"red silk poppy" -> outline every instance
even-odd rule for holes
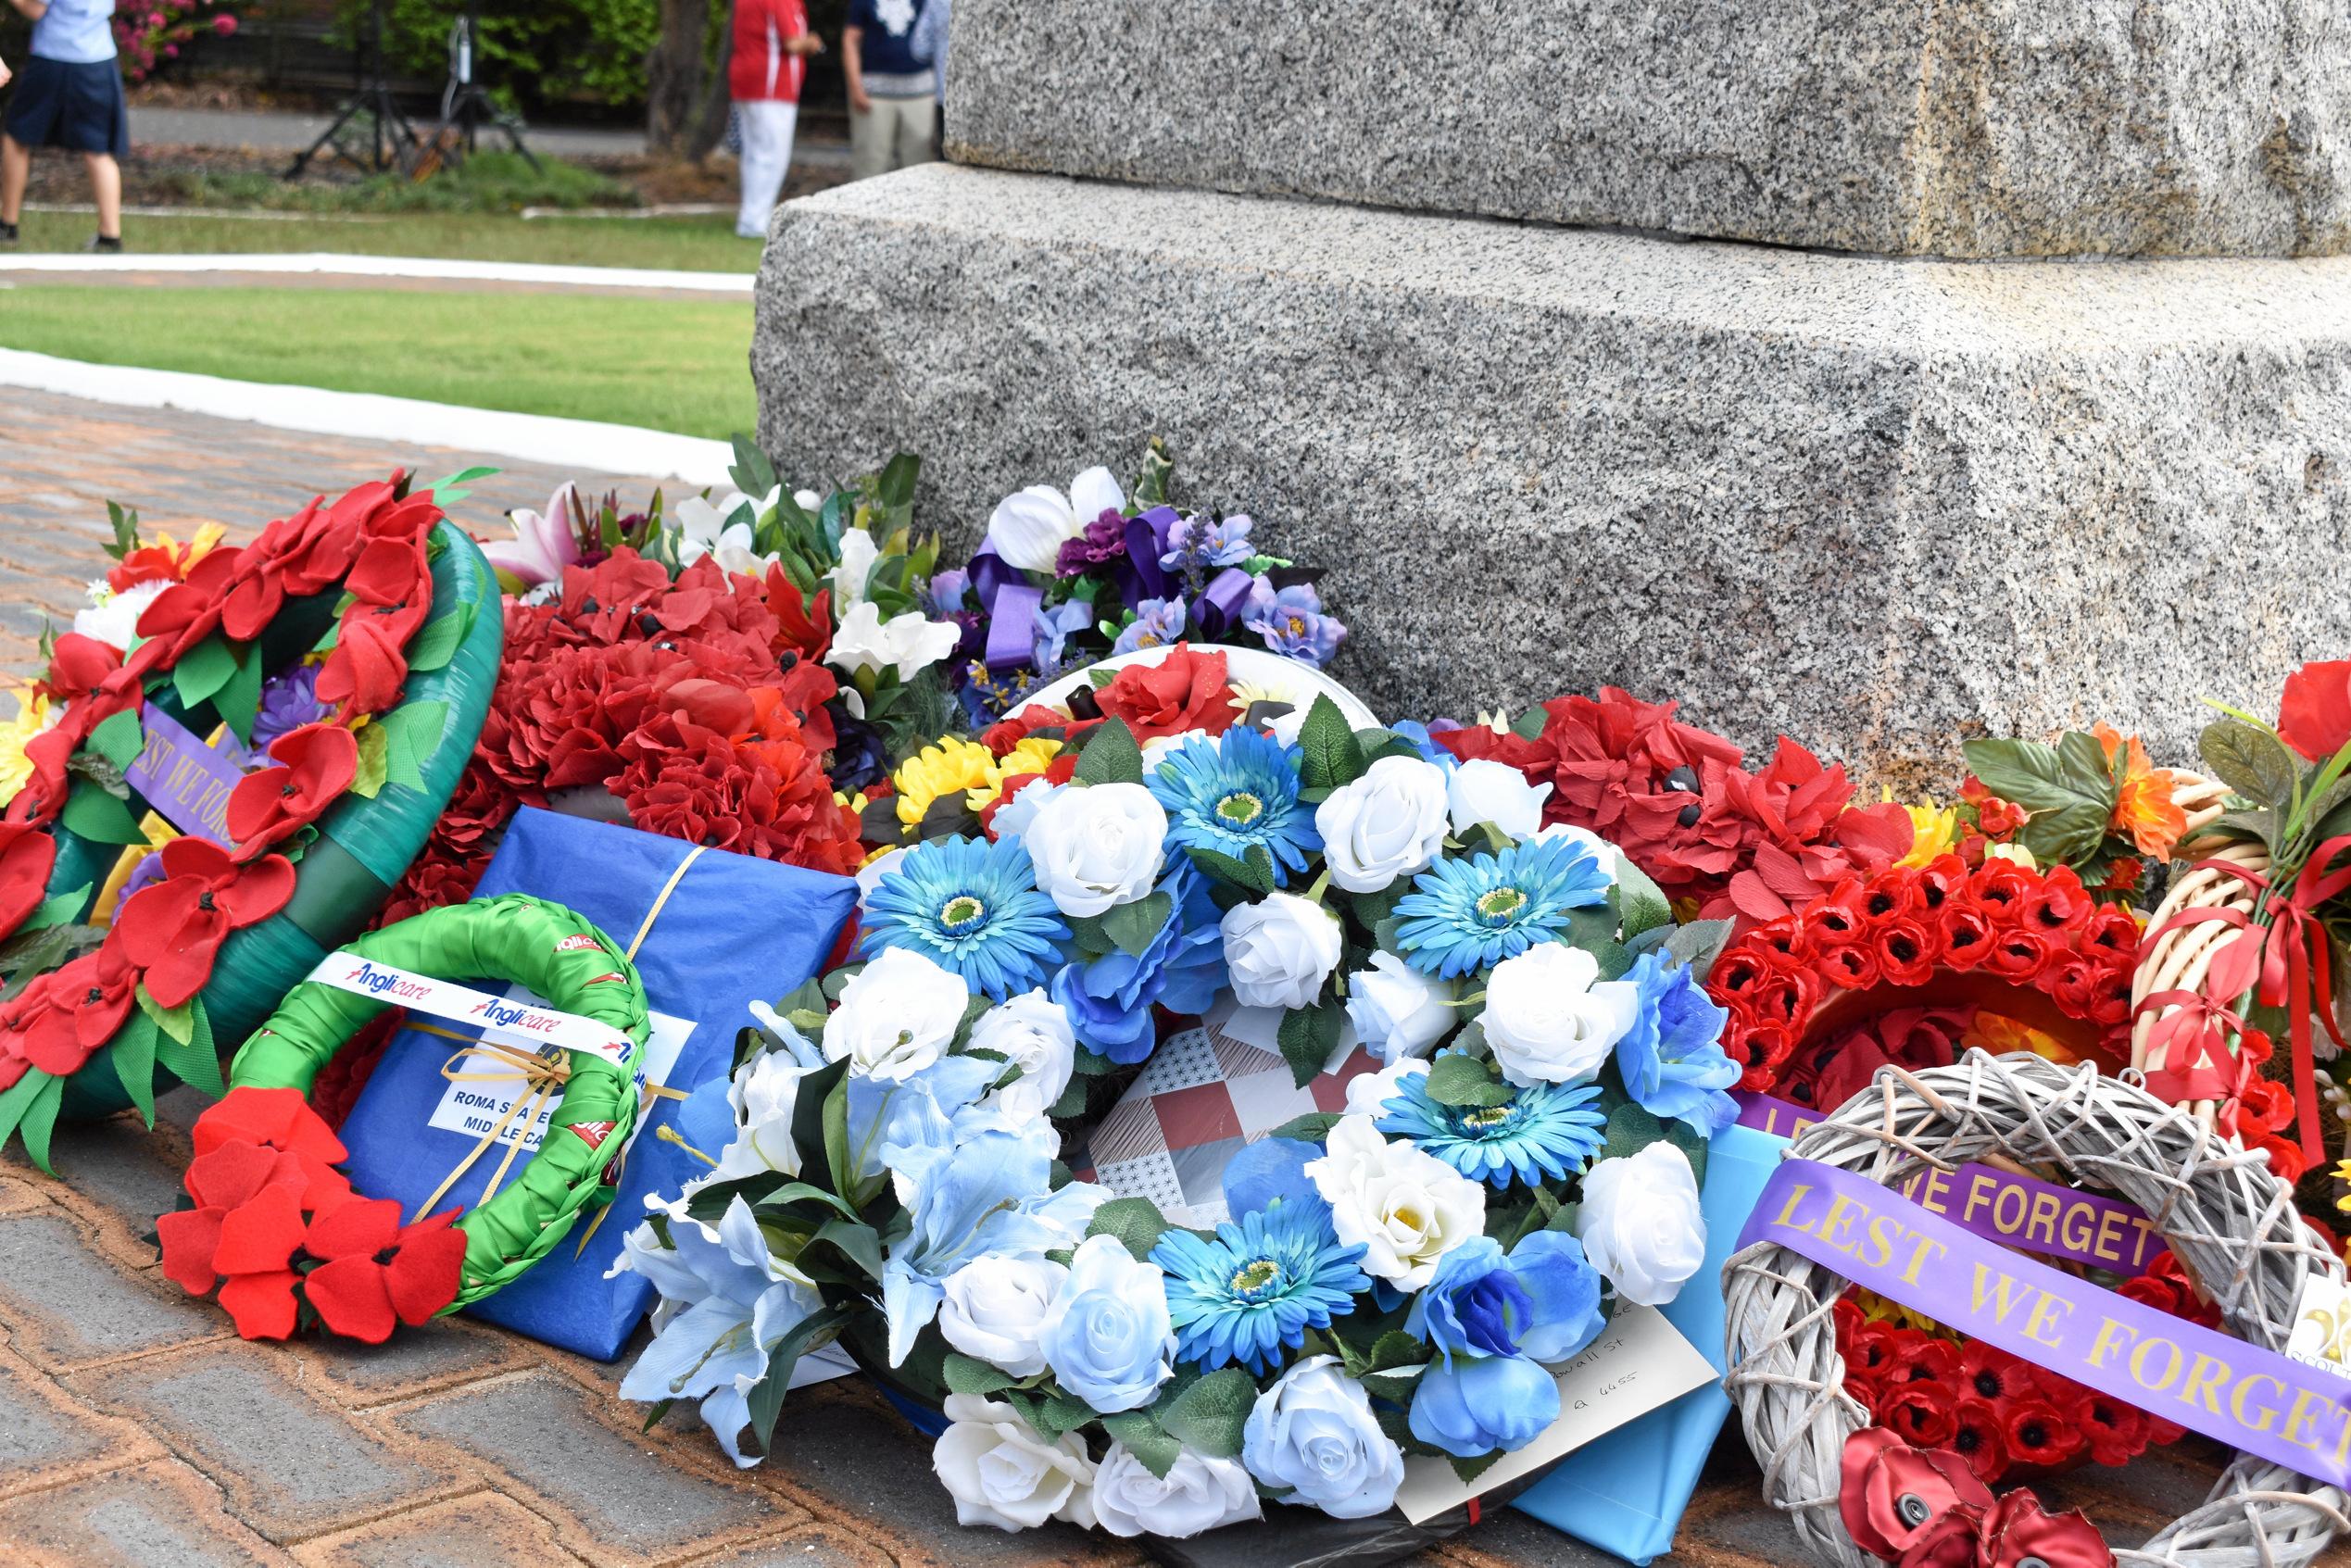
[[[115,927],[129,959],[143,969],[149,994],[164,1008],[178,1007],[198,994],[209,981],[218,949],[233,931],[258,922],[283,909],[295,890],[295,868],[283,856],[270,855],[243,867],[210,842],[190,836],[173,840],[161,852],[163,879],[124,901]]]
[[[313,723],[293,731],[271,744],[269,754],[277,765],[245,776],[232,792],[226,809],[226,822],[236,844],[235,859],[247,861],[323,814],[347,791],[357,774],[358,745],[350,731],[330,723]]]
[[[1867,1427],[1854,1434],[1845,1444],[1841,1461],[1840,1512],[1849,1534],[1861,1549],[1888,1561],[1896,1561],[1957,1510],[1990,1510],[1994,1504],[1991,1490],[1954,1454],[1913,1448],[1882,1427]]]
[[[29,823],[0,823],[0,936],[13,932],[44,902],[57,851],[57,841],[50,834]]]
[[[2055,1515],[2045,1513],[2031,1492],[2020,1487],[2003,1496],[1982,1525],[1975,1557],[1981,1568],[2016,1568],[2030,1560],[2053,1568],[2104,1568],[2114,1562],[2113,1553],[2093,1524],[2077,1510]]]

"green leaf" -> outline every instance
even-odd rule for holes
[[[1549,714],[1543,707],[1536,706],[1523,710],[1511,725],[1511,732],[1522,738],[1530,740],[1539,739],[1549,722]]]
[[[1628,1102],[1616,1108],[1609,1116],[1604,1145],[1595,1160],[1624,1158],[1666,1136],[1665,1124],[1652,1113],[1636,1104]]]
[[[1448,1454],[1448,1460],[1460,1480],[1465,1485],[1473,1483],[1502,1457],[1502,1451],[1499,1449],[1470,1459],[1465,1459]]]
[[[1424,1089],[1430,1100],[1446,1105],[1489,1108],[1508,1104],[1515,1094],[1510,1086],[1497,1080],[1483,1062],[1457,1053],[1449,1053],[1433,1059]]]
[[[11,1136],[16,1133],[34,1100],[49,1087],[63,1082],[39,1070],[28,1070],[12,1087],[0,1095],[0,1148],[4,1148]]]
[[[357,796],[371,799],[378,797],[388,780],[387,763],[389,734],[381,723],[371,722],[356,731],[358,759],[351,792]]]
[[[734,459],[729,470],[729,477],[735,489],[747,495],[761,495],[777,485],[777,475],[772,460],[748,437],[739,433],[731,436]]]
[[[440,670],[447,665],[470,631],[473,618],[473,606],[460,605],[429,621],[412,640],[408,650],[409,671],[414,674]]]
[[[1614,855],[1619,907],[1619,925],[1624,936],[1630,937],[1648,930],[1670,924],[1673,917],[1670,903],[1657,884],[1620,851]]]
[[[1376,1399],[1384,1399],[1401,1405],[1409,1405],[1426,1367],[1418,1365],[1394,1372],[1364,1374],[1357,1379],[1368,1393]]]
[[[812,1202],[832,1210],[838,1216],[853,1223],[860,1221],[858,1211],[840,1196],[809,1183],[796,1180],[785,1182],[752,1199],[755,1208],[785,1208],[798,1202]]]
[[[1149,1198],[1130,1197],[1111,1199],[1096,1210],[1086,1235],[1115,1236],[1138,1261],[1147,1261],[1153,1248],[1170,1225]]]
[[[145,984],[141,982],[135,988],[135,998],[143,1013],[154,1022],[162,1034],[181,1045],[187,1045],[193,1039],[193,1019],[191,1004],[185,1003],[167,1010],[151,996]]]
[[[215,1100],[227,1093],[220,1067],[217,1046],[200,997],[189,1004],[192,1017],[192,1036],[185,1044],[158,1030],[157,1047],[157,1063],[182,1080]]]
[[[426,487],[437,503],[445,507],[466,498],[470,493],[468,486],[481,480],[495,476],[501,470],[493,466],[474,465],[460,470]]]
[[[1227,1366],[1201,1377],[1171,1399],[1163,1400],[1155,1409],[1160,1424],[1172,1438],[1211,1458],[1232,1458],[1240,1453],[1244,1426],[1258,1396],[1254,1382],[1241,1368]]]
[[[220,635],[216,634],[204,639],[181,659],[172,672],[172,681],[184,707],[191,710],[208,700],[236,675],[238,662]]]
[[[1340,1118],[1338,1112],[1314,1112],[1301,1115],[1275,1129],[1269,1135],[1273,1137],[1320,1145],[1326,1141],[1331,1129]]]
[[[92,892],[91,884],[85,884],[78,888],[53,896],[44,900],[17,929],[16,935],[43,931],[72,922],[80,915]]]
[[[1183,1443],[1160,1425],[1150,1411],[1126,1411],[1103,1417],[1102,1424],[1107,1434],[1126,1448],[1156,1478],[1164,1479],[1183,1452]]]
[[[105,504],[114,536],[114,542],[104,548],[111,558],[119,560],[139,547],[138,517],[135,509],[125,508],[109,498]]]
[[[1412,1335],[1399,1330],[1388,1330],[1372,1346],[1367,1365],[1372,1372],[1387,1372],[1406,1367],[1416,1367],[1429,1360],[1429,1348]]]
[[[1141,752],[1132,732],[1123,720],[1113,718],[1101,724],[1087,739],[1075,771],[1075,783],[1087,785],[1119,783],[1142,784],[1143,778]]]
[[[2005,738],[1968,740],[1962,747],[1969,768],[1992,794],[2031,811],[2053,810],[2085,801],[2101,801],[2110,809],[2113,784],[2105,771],[2102,751],[2096,779],[2081,779],[2057,748],[2041,743]]]
[[[1677,928],[1666,937],[1664,945],[1666,952],[1676,960],[1692,971],[1692,979],[1703,986],[1712,967],[1729,943],[1735,928],[1734,922],[1727,920],[1695,921]]]
[[[1141,470],[1129,491],[1138,510],[1147,510],[1168,502],[1169,483],[1174,466],[1168,449],[1161,437],[1153,436],[1147,449]]]
[[[2016,837],[2043,868],[2068,865],[2079,867],[2096,856],[2105,843],[2111,809],[2095,802],[2081,802],[2053,810],[2035,810]]]
[[[1164,927],[1174,909],[1172,896],[1164,891],[1155,891],[1141,899],[1115,906],[1101,917],[1101,929],[1110,941],[1129,956],[1140,960]]]
[[[448,704],[436,699],[406,703],[375,721],[386,730],[386,784],[421,791],[423,787],[421,766],[438,749],[447,722]]]
[[[46,1174],[55,1175],[49,1158],[51,1136],[57,1119],[65,1083],[63,1078],[47,1076],[25,1110],[15,1129],[32,1162]],[[28,1072],[27,1079],[36,1075]]]
[[[250,745],[258,715],[262,682],[261,655],[258,646],[243,649],[231,677],[212,697],[216,713],[243,745]]]
[[[1304,788],[1329,790],[1361,777],[1367,765],[1353,732],[1328,694],[1318,694],[1300,729],[1301,783]]]
[[[875,497],[884,507],[896,510],[911,508],[914,500],[922,461],[914,455],[901,452],[893,456],[882,470],[876,480],[874,489]]]
[[[115,1037],[110,1054],[115,1072],[145,1126],[154,1127],[154,1075],[158,1031],[154,1020],[143,1011],[132,1017]]]
[[[126,771],[135,762],[145,746],[145,736],[139,715],[135,710],[125,710],[110,717],[95,727],[89,736],[88,745],[118,770]]]
[[[823,1138],[827,1165],[836,1192],[845,1198],[852,1198],[856,1191],[856,1160],[850,1148],[848,1126],[848,1078],[845,1073],[832,1085],[823,1102]]]
[[[66,829],[90,842],[121,846],[145,845],[147,840],[126,804],[93,784],[84,782],[75,784],[59,820]]]
[[[1332,1001],[1307,1008],[1287,1010],[1277,1031],[1277,1047],[1292,1071],[1295,1086],[1302,1087],[1324,1070],[1338,1047],[1345,1019],[1344,1005]]]
[[[2206,727],[2199,737],[2199,752],[2211,772],[2236,793],[2260,806],[2274,807],[2282,813],[2292,800],[2300,771],[2291,753],[2276,736],[2267,730],[2235,719],[2220,718]]]
[[[871,1225],[836,1218],[826,1221],[811,1237],[810,1246],[829,1242],[874,1281],[880,1282],[884,1271],[884,1261],[878,1235]]]
[[[817,1342],[820,1336],[830,1335],[850,1314],[849,1306],[835,1305],[810,1315],[783,1336],[771,1351],[768,1370],[747,1398],[755,1447],[762,1453],[767,1450],[799,1355]]]
[[[1213,880],[1263,897],[1275,891],[1270,872],[1270,856],[1262,866],[1256,862],[1263,847],[1251,845],[1251,861],[1245,862],[1216,851],[1187,846],[1187,854],[1198,869]]]

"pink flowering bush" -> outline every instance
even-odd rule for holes
[[[111,22],[127,81],[144,82],[164,64],[178,59],[190,45],[204,35],[231,36],[239,25],[233,7],[243,0],[133,0],[115,13]]]

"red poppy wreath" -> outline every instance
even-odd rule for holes
[[[421,845],[478,732],[500,646],[496,580],[470,539],[444,523],[441,506],[397,473],[270,523],[245,547],[220,546],[215,529],[187,546],[141,541],[136,515],[114,508],[116,564],[72,630],[54,638],[14,737],[15,765],[0,785],[0,1143],[18,1136],[44,1170],[57,1117],[136,1106],[146,1115],[167,1074],[220,1092],[215,1036],[241,1037],[309,967],[367,921]]]

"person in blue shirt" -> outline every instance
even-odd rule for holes
[[[843,64],[849,101],[853,180],[870,177],[935,159],[938,76],[929,55],[923,52],[916,37],[928,0],[851,0],[843,35]]]
[[[120,159],[130,152],[127,109],[110,24],[116,0],[7,0],[33,24],[30,52],[0,132],[0,243],[15,244],[34,146],[55,146],[81,151],[88,170],[98,216],[98,232],[83,249],[115,253],[122,249]]]

